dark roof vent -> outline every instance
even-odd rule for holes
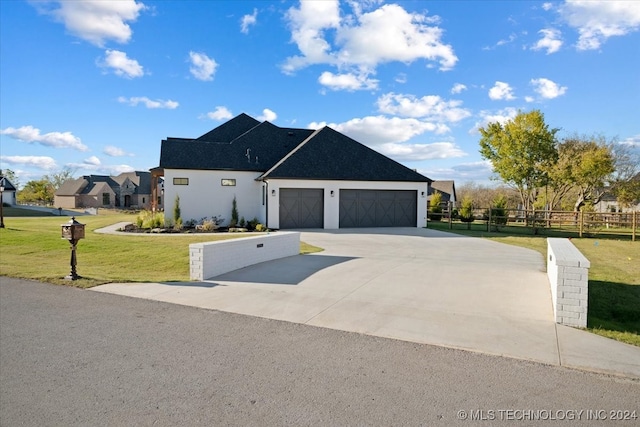
[[[290,131],[288,133],[289,136],[293,136],[294,134],[294,132]]]

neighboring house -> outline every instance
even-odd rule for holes
[[[11,183],[9,179],[3,176],[0,176],[0,187],[3,187],[2,196],[2,203],[7,204],[13,206],[17,204],[16,194],[17,190],[13,184]]]
[[[437,190],[442,196],[442,203],[445,204],[452,202],[455,207],[457,199],[454,180],[441,180],[439,181],[434,181],[431,183],[428,200],[430,200],[433,193]]]
[[[199,220],[204,217],[223,216],[227,225],[231,218],[232,204],[236,198],[239,216],[249,220],[256,218],[262,223],[273,229],[369,227],[394,226],[423,227],[426,222],[426,205],[430,179],[328,127],[317,130],[278,127],[268,122],[260,122],[244,113],[196,139],[168,138],[161,143],[160,165],[152,170],[153,177],[164,176],[165,218],[172,219],[174,205],[178,196],[182,221]]]
[[[101,208],[151,208],[151,173],[137,171],[124,173],[117,176],[89,175],[65,181],[55,193],[54,200],[54,206],[62,208],[83,208],[88,207]]]

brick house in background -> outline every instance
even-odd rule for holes
[[[117,176],[89,175],[65,181],[61,187],[55,192],[54,201],[54,206],[62,208],[132,208],[147,209],[151,207],[151,172],[136,171],[123,173]],[[159,204],[162,208],[163,201],[159,195]]]

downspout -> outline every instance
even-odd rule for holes
[[[269,201],[269,182],[266,180],[262,180],[265,184],[265,190],[264,194],[265,204],[265,225],[268,230],[269,227],[269,207],[268,209]]]

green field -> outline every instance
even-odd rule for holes
[[[530,230],[523,230],[515,234],[510,226],[506,231],[494,232],[487,232],[486,224],[474,223],[470,230],[466,230],[466,224],[457,223],[451,231],[446,222],[429,222],[429,228],[471,236],[491,239],[500,242],[538,250],[546,259],[547,237],[570,237],[573,243],[591,263],[589,274],[588,329],[595,333],[635,345],[640,346],[640,241],[633,242],[630,238],[617,238],[607,235],[585,238],[574,237],[574,233],[542,230],[543,234],[533,235]]]
[[[86,237],[77,244],[77,272],[82,278],[75,281],[67,281],[63,279],[70,271],[70,244],[61,238],[61,224],[68,222],[69,217],[49,216],[34,216],[8,217],[5,212],[5,228],[0,230],[0,275],[31,279],[58,284],[69,284],[85,288],[111,282],[124,282],[189,281],[189,244],[209,241],[245,237],[243,233],[222,233],[215,235],[188,234],[184,235],[118,235],[94,233],[94,230],[123,221],[135,222],[136,215],[110,212],[104,209],[98,216],[78,216],[77,221],[86,224]],[[301,242],[301,254],[321,250]],[[13,215],[21,212],[14,210]]]

